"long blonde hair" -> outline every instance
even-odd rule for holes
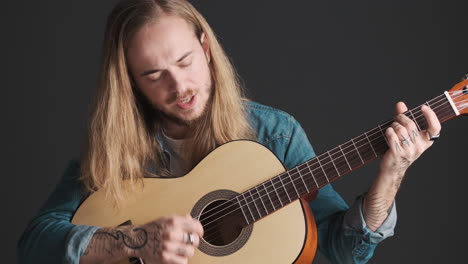
[[[255,135],[249,124],[244,110],[243,95],[236,72],[216,38],[211,28],[201,14],[187,0],[123,0],[116,5],[108,18],[103,46],[103,55],[100,73],[98,92],[88,126],[87,144],[83,154],[81,168],[81,179],[87,191],[92,192],[101,189],[118,205],[128,197],[129,192],[141,183],[140,179],[150,174],[148,167],[154,167],[159,177],[167,171],[164,156],[160,145],[155,136],[161,126],[161,120],[132,81],[127,64],[126,51],[133,34],[145,25],[156,20],[162,14],[170,14],[179,16],[192,26],[198,38],[205,32],[211,54],[210,68],[213,84],[213,94],[205,115],[193,130],[192,137],[186,147],[190,149],[190,160],[194,165],[216,147],[231,140],[244,138],[253,139]]]

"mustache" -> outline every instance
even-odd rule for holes
[[[191,97],[195,95],[196,94],[194,90],[192,89],[186,90],[183,94],[175,93],[167,100],[167,103],[173,103],[179,101],[188,97]]]

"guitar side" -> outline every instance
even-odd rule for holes
[[[251,188],[285,171],[284,166],[270,150],[255,142],[239,140],[225,144],[216,149],[206,157],[189,173],[183,177],[177,178],[145,178],[143,190],[135,193],[130,200],[118,211],[105,199],[103,193],[98,191],[90,196],[78,209],[73,218],[72,223],[77,224],[95,225],[105,227],[116,226],[131,219],[133,224],[143,224],[160,217],[178,214],[184,215],[190,213],[200,200],[208,194],[221,190],[228,190],[239,193]],[[194,257],[190,259],[191,263],[311,263],[315,254],[317,244],[315,223],[307,201],[297,200],[274,213],[263,218],[253,224],[253,228],[246,241],[237,251],[223,256],[213,256],[198,250]]]

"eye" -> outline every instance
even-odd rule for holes
[[[188,56],[182,60],[179,65],[182,67],[187,67],[191,65],[192,63],[192,56]]]
[[[148,76],[151,82],[156,82],[160,80],[160,78],[161,80],[163,76],[162,72],[156,72],[158,73],[154,73]]]

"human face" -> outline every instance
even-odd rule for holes
[[[176,126],[187,126],[202,116],[209,101],[212,86],[209,65],[210,58],[208,42],[203,34],[201,39],[197,38],[193,30],[185,20],[176,16],[168,15],[163,15],[156,22],[147,24],[135,33],[129,44],[127,54],[130,71],[137,87],[153,106],[163,114],[166,129]]]

